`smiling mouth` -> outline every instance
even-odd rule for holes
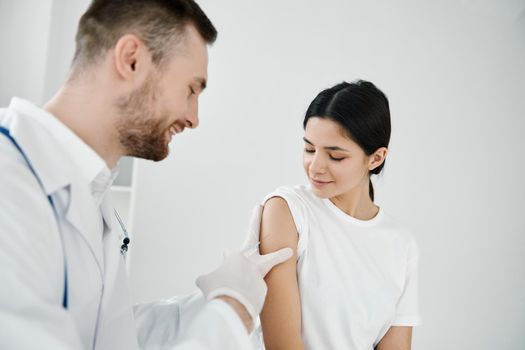
[[[167,132],[168,144],[176,134],[179,134],[183,132],[184,131],[184,127],[182,127],[182,128],[176,125],[174,125],[170,127]]]
[[[320,186],[328,184],[334,182],[332,181],[324,181],[318,180],[311,178],[310,177],[311,182],[315,184],[315,185],[319,185]]]
[[[173,136],[173,135],[182,133],[184,131],[184,127],[182,127],[182,128],[176,125],[174,125],[169,128],[170,135]]]

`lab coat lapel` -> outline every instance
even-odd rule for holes
[[[101,203],[101,209],[102,215],[107,232],[113,232],[115,226],[114,223],[114,218],[113,211],[111,203],[111,193],[108,189],[108,192],[105,194],[103,199]]]
[[[86,240],[97,263],[102,276],[104,273],[104,264],[102,242],[102,233],[97,226],[99,211],[87,185],[81,181],[73,181],[70,188],[70,204],[66,214],[66,218]]]
[[[115,222],[111,202],[110,193],[106,193],[101,205],[102,215],[103,213],[104,223],[106,227],[103,239],[104,243],[104,252],[106,277],[105,284],[106,290],[114,290],[117,285],[122,283],[117,279],[122,276],[126,276],[125,261],[123,256],[120,252],[120,247],[122,243],[123,235]],[[128,285],[125,282],[124,285]]]
[[[124,349],[138,349],[138,344],[135,336],[129,336],[135,332],[135,325],[132,310],[129,306],[131,305],[131,300],[129,292],[126,267],[124,258],[120,251],[123,235],[115,220],[111,203],[110,193],[106,193],[101,205],[101,209],[106,227],[104,239],[105,275],[104,288],[105,290],[102,302],[101,315],[101,324],[97,338],[97,344],[104,348]]]

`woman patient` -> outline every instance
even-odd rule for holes
[[[267,276],[268,294],[261,318],[264,343],[267,350],[282,349],[288,350],[299,349],[329,350],[350,349],[406,350],[411,348],[412,326],[419,324],[417,275],[418,251],[414,239],[403,227],[374,203],[374,191],[369,176],[379,174],[385,163],[391,131],[389,105],[386,97],[373,83],[363,81],[352,83],[342,83],[319,93],[309,106],[304,121],[304,168],[310,186],[280,187],[265,198],[260,238],[260,252],[266,254],[287,246],[294,250],[295,257],[276,267]]]

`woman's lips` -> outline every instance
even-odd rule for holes
[[[310,179],[311,182],[315,187],[320,188],[321,188],[333,182],[331,181],[324,181],[318,180],[311,178]]]

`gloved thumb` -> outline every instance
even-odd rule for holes
[[[241,250],[248,251],[258,247],[259,241],[259,237],[261,221],[263,210],[263,205],[258,205],[253,208],[249,223],[246,239],[243,245]]]
[[[260,255],[256,257],[258,268],[261,273],[263,277],[275,266],[289,259],[293,254],[292,248],[283,248],[275,252],[263,255]]]
[[[225,249],[222,254],[223,254],[223,259],[226,260],[233,252],[233,251],[229,249]]]

